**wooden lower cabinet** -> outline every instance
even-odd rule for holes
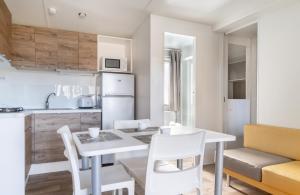
[[[82,113],[81,116],[81,131],[88,131],[88,128],[93,127],[97,127],[101,128],[101,113]]]
[[[25,117],[25,179],[27,178],[32,162],[32,116],[30,115]]]
[[[35,164],[61,161],[65,161],[66,159],[63,153],[64,151],[64,145],[62,139],[58,133],[57,135],[57,130],[64,125],[68,125],[72,132],[86,131],[88,127],[97,125],[100,126],[101,118],[101,113],[65,113],[61,114],[55,113],[49,114],[35,114],[34,119],[34,133],[33,162]]]

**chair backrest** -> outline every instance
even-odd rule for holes
[[[150,126],[151,124],[150,119],[141,119],[139,120],[115,120],[114,123],[114,129],[125,129],[138,128],[139,126],[139,122],[145,123],[149,125]]]
[[[74,195],[79,195],[81,190],[80,185],[79,167],[78,156],[77,152],[76,147],[72,138],[72,135],[70,130],[68,126],[64,126],[59,129],[58,129],[57,133],[61,135],[65,148],[65,154],[69,161],[71,168]]]
[[[153,195],[180,194],[187,193],[195,189],[201,190],[202,182],[203,158],[204,154],[205,142],[205,132],[200,132],[192,134],[176,135],[157,134],[152,137],[149,154],[147,167],[146,180],[145,195]],[[166,161],[182,159],[188,158],[191,157],[197,157],[197,163],[193,166],[189,168],[185,169],[179,169],[174,171],[163,172],[157,169],[157,163],[161,161]]]

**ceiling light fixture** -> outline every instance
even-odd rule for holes
[[[87,13],[85,12],[79,12],[78,14],[79,18],[85,18],[87,15]]]

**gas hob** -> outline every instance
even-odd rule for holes
[[[3,108],[4,107],[0,108],[0,113],[10,113],[19,112],[23,111],[23,108],[21,107],[12,107],[8,108],[8,107]]]

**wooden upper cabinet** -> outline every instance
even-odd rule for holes
[[[34,29],[33,27],[18,25],[12,25],[11,31],[12,31],[11,51],[12,55],[12,62],[13,66],[23,68],[34,68],[36,67],[35,58],[35,46]]]
[[[97,35],[95,34],[79,33],[79,70],[84,70],[97,71]]]
[[[5,54],[9,60],[11,58],[10,53],[10,45],[11,33],[10,29],[11,25],[12,17],[10,12],[4,1],[5,0],[0,0],[0,54]]]
[[[12,36],[11,41],[12,64],[18,68],[44,70],[68,69],[75,70],[97,71],[97,35],[93,34],[81,33],[69,31],[38,27],[34,27],[19,25],[12,25],[11,33],[7,33]],[[0,28],[0,52],[1,54],[1,49],[5,43],[1,41],[3,28]],[[3,19],[4,18],[0,18],[0,27],[2,27]],[[8,49],[8,46],[4,47]],[[1,11],[0,15],[3,14]]]
[[[54,70],[58,68],[58,30],[46,28],[35,28],[35,36],[36,56],[36,65],[38,69]]]
[[[61,69],[70,69],[77,70],[78,68],[78,32],[59,30],[58,33],[58,68]]]

